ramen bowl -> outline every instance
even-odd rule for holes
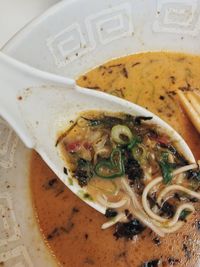
[[[124,1],[118,0],[71,0],[60,2],[28,25],[9,41],[3,49],[3,52],[19,60],[42,70],[73,78],[77,77],[88,70],[113,58],[145,51],[176,51],[200,54],[200,6],[198,1],[194,0],[128,0]],[[57,266],[56,261],[45,244],[39,230],[32,202],[29,181],[29,169],[31,152],[26,148],[5,121],[0,118],[0,247],[0,263],[3,262],[5,267],[22,266],[26,267],[37,266]]]

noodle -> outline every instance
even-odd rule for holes
[[[186,176],[185,172],[195,169],[199,167],[200,162],[183,165],[186,161],[176,148],[175,142],[172,142],[171,137],[163,133],[153,125],[141,121],[151,120],[151,117],[130,116],[130,114],[106,115],[98,112],[94,112],[95,116],[87,113],[82,118],[77,120],[77,124],[67,135],[63,135],[63,140],[60,140],[60,144],[63,144],[69,159],[74,165],[74,177],[78,182],[81,187],[88,185],[88,192],[96,193],[94,198],[104,207],[117,210],[118,215],[113,219],[102,225],[103,230],[126,218],[127,222],[131,220],[128,216],[129,212],[142,223],[151,229],[160,236],[176,231],[184,224],[180,221],[182,212],[186,210],[193,213],[195,210],[192,204],[188,203],[180,204],[177,208],[173,217],[169,219],[165,214],[164,205],[169,198],[169,192],[180,191],[185,193],[200,200],[200,194],[187,188],[182,185]],[[151,209],[148,197],[154,194],[156,198],[155,205]],[[109,185],[108,181],[114,181],[118,190],[108,190]],[[184,166],[177,169],[174,171],[175,166]],[[112,200],[115,194],[117,201]],[[122,212],[122,209],[127,210],[127,213]],[[158,174],[157,178],[151,177]],[[94,187],[92,180],[96,182]]]
[[[162,190],[158,197],[157,202],[158,200],[158,204],[162,204],[160,203],[164,201],[164,199],[165,195],[169,193],[171,191],[181,191],[191,196],[200,200],[200,193],[198,193],[189,189],[186,188],[180,185],[172,185],[170,186],[169,186]]]
[[[187,210],[192,211],[190,212],[194,212],[195,210],[192,204],[186,203],[181,205],[180,205],[177,210],[173,218],[166,223],[167,227],[171,227],[175,225],[177,223],[182,212],[182,211]]]
[[[152,188],[156,185],[162,182],[163,178],[162,177],[158,177],[158,178],[153,179],[145,188],[142,195],[142,202],[144,209],[149,216],[156,221],[156,225],[159,225],[163,231],[163,225],[165,225],[164,230],[165,233],[171,233],[179,229],[182,225],[180,222],[178,222],[180,216],[182,211],[184,210],[188,210],[192,212],[196,211],[195,210],[192,204],[187,203],[179,206],[174,216],[171,220],[164,218],[158,215],[151,210],[148,203],[147,197]],[[157,204],[161,206],[163,201],[164,202],[165,202],[164,197],[171,191],[181,191],[189,195],[198,199],[200,199],[200,193],[190,190],[180,185],[174,185],[176,184],[168,186],[167,186],[162,190],[158,196],[157,200]],[[178,169],[173,172],[173,176],[179,175],[180,174],[186,171],[197,168],[199,166],[196,164],[190,164],[190,165],[182,167]],[[166,230],[165,228],[167,228],[167,232]]]
[[[136,217],[137,218],[143,222],[143,224],[147,226],[160,236],[164,236],[164,233],[159,228],[155,226],[148,216],[146,215],[137,199],[137,198],[134,192],[130,187],[126,179],[123,179],[122,182],[124,186],[124,187],[131,198],[133,205],[132,207],[131,205],[131,209],[133,213]]]
[[[168,234],[173,233],[177,231],[183,226],[184,222],[180,221],[178,221],[175,225],[169,228],[167,228],[161,227],[162,231],[166,234]]]
[[[108,208],[120,208],[127,204],[127,203],[129,200],[126,196],[119,201],[117,202],[109,202],[106,198],[105,200],[105,196],[103,197],[100,195],[97,196],[97,201],[102,205]]]
[[[160,217],[162,216],[159,216],[153,212],[152,211],[149,206],[147,198],[148,194],[155,185],[159,184],[162,180],[163,179],[162,177],[158,177],[158,178],[153,179],[145,188],[142,195],[142,201],[143,207],[147,214],[152,218],[160,222],[165,222],[166,220],[167,219]]]
[[[123,213],[118,214],[114,219],[113,219],[103,224],[101,227],[103,230],[108,228],[114,225],[118,222],[120,221],[124,221],[125,218],[126,220],[126,215]]]

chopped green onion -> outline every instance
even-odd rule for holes
[[[122,125],[115,125],[114,127],[113,125],[111,132],[111,136],[112,140],[119,144],[126,144],[130,142],[133,137],[133,135],[131,131],[128,126]],[[125,137],[123,140],[123,136]]]
[[[141,138],[139,136],[135,136],[135,138],[134,136],[128,145],[127,148],[130,150],[137,146],[140,142],[141,144]]]
[[[180,215],[179,218],[179,220],[184,221],[191,212],[192,211],[184,210],[183,210]]]
[[[112,179],[123,176],[125,172],[124,169],[124,164],[121,150],[118,148],[115,149],[114,148],[111,154],[110,159],[105,160],[105,159],[98,162],[96,165],[94,170],[95,170],[96,175],[102,178],[107,179]]]
[[[172,174],[173,168],[174,170],[174,165],[168,161],[168,159],[169,153],[165,152],[163,154],[162,152],[160,163],[159,161],[159,166],[160,166],[163,177],[163,183],[165,184],[169,184],[167,183],[171,182],[172,178],[173,178]]]
[[[145,163],[147,158],[147,151],[144,145],[140,144],[139,144],[135,146],[134,146],[131,151],[132,152],[132,156],[138,161],[141,163]]]

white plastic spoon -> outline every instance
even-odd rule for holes
[[[114,96],[94,90],[80,88],[74,80],[44,72],[38,70],[17,61],[7,56],[0,52],[0,114],[14,129],[27,147],[35,149],[40,154],[43,159],[62,181],[78,196],[82,198],[84,189],[79,187],[79,185],[75,182],[71,185],[66,174],[63,172],[64,162],[61,158],[55,145],[59,132],[64,129],[69,125],[70,121],[75,119],[80,112],[88,110],[98,110],[116,112],[125,112],[133,115],[146,116],[153,116],[152,122],[163,128],[173,139],[177,141],[184,156],[191,162],[195,162],[193,155],[188,146],[178,133],[166,123],[158,117],[145,109],[139,106]],[[104,213],[106,208],[95,202],[83,198],[84,201],[97,210]]]

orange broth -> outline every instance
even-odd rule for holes
[[[33,202],[40,229],[49,248],[58,261],[58,265],[70,267],[102,266],[119,267],[139,267],[146,262],[157,259],[161,260],[161,266],[195,267],[200,265],[200,204],[196,203],[197,212],[189,218],[186,224],[176,233],[167,235],[163,238],[159,238],[148,229],[130,241],[122,239],[116,240],[113,235],[113,229],[101,230],[101,225],[108,219],[85,204],[68,189],[62,183],[35,152],[33,151],[30,172],[30,183]],[[150,52],[127,56],[113,60],[92,70],[79,78],[77,81],[80,86],[92,88],[116,95],[138,104],[152,111],[170,124],[185,138],[196,158],[200,160],[200,137],[182,110],[176,94],[177,88],[200,88],[200,57],[178,53],[158,52]]]

